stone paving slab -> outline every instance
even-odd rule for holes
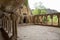
[[[60,40],[60,28],[52,27],[45,26],[33,25],[20,25],[22,26],[18,26],[18,40]]]

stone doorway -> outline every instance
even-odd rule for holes
[[[27,17],[24,17],[23,22],[24,23],[26,23]]]

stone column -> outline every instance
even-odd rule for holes
[[[17,40],[17,18],[15,14],[11,14],[12,24],[13,36],[12,40]]]
[[[9,23],[7,19],[6,22],[6,29],[8,33],[9,27]]]
[[[8,33],[11,33],[11,20],[9,18],[8,23]]]
[[[37,23],[38,25],[39,18],[38,14],[37,17]]]
[[[34,23],[33,18],[34,20],[34,16],[31,16],[31,23],[33,24]]]
[[[60,15],[58,15],[58,25],[60,28]]]
[[[43,22],[43,15],[42,15],[40,21],[42,26]]]
[[[39,15],[38,17],[38,25],[39,23]]]
[[[2,28],[4,28],[4,17],[2,17]]]
[[[37,24],[37,16],[35,16],[35,24]]]
[[[35,23],[35,17],[34,15],[32,19],[33,23],[34,25]]]
[[[4,20],[5,20],[5,29],[7,32],[7,21],[6,16]]]
[[[47,16],[49,15],[44,16],[46,17],[46,22],[45,22],[47,26]]]
[[[4,28],[6,31],[6,21],[4,16]]]
[[[41,16],[39,16],[39,24],[41,24]]]

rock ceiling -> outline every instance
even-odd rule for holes
[[[24,4],[24,0],[0,0],[0,8],[7,9],[13,9],[20,6],[23,2]]]
[[[0,5],[4,5],[4,6],[12,4],[10,5],[16,5],[21,4],[25,1],[23,0],[0,0]]]

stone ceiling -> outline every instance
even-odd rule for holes
[[[11,10],[21,6],[21,4],[22,4],[26,1],[22,0],[0,0],[0,8],[4,9],[5,11],[7,9],[11,11]]]

